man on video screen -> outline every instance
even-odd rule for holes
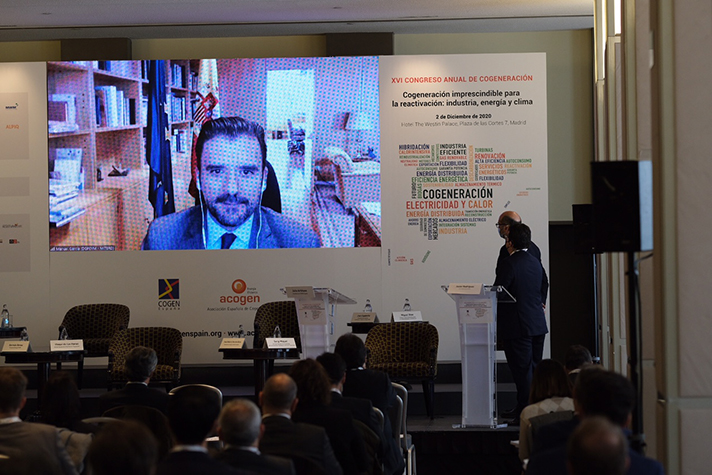
[[[262,205],[262,195],[267,186],[268,167],[266,158],[267,151],[263,128],[256,123],[237,117],[225,117],[205,122],[196,143],[197,167],[198,171],[197,182],[200,198],[199,206],[157,218],[152,222],[144,239],[142,249],[149,250],[278,248],[304,248],[319,247],[319,238],[313,230]]]

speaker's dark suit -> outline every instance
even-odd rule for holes
[[[500,249],[496,265],[496,269],[498,269],[503,260],[509,257],[509,252],[504,244]],[[537,245],[534,242],[530,242],[530,245],[527,251],[538,260],[541,262],[541,252]],[[545,270],[544,271],[544,277],[547,278]]]
[[[295,475],[295,469],[291,460],[284,457],[262,454],[258,454],[252,451],[243,449],[238,447],[228,447],[215,455],[215,459],[227,464],[235,468],[251,471],[263,475]]]
[[[296,469],[298,475],[314,475],[318,474],[341,475],[342,470],[335,456],[327,435],[324,429],[310,424],[297,423],[288,418],[277,415],[272,415],[263,418],[262,422],[265,428],[263,436],[260,441],[259,448],[262,453],[290,458],[294,461]]]
[[[292,417],[295,422],[299,422],[316,425],[325,428],[335,455],[343,470],[344,474],[351,475],[356,475],[368,469],[366,450],[363,439],[355,427],[350,412],[346,410],[314,403],[306,404],[300,401]]]
[[[207,454],[208,453],[192,451],[177,451],[169,454],[164,460],[160,461],[157,467],[156,475],[201,475],[205,474],[218,475],[253,475],[255,472],[240,470],[235,469],[223,463],[213,459]]]
[[[517,389],[517,411],[520,412],[528,403],[530,385],[534,366],[542,359],[543,347],[545,335],[548,331],[543,306],[546,301],[548,285],[540,260],[525,250],[520,250],[502,260],[497,269],[497,275],[494,284],[504,286],[516,300],[516,303],[508,303],[502,293],[499,294],[500,300],[497,307],[497,335],[504,345],[505,355]]]
[[[159,410],[165,414],[166,413],[169,396],[165,391],[154,388],[150,388],[142,383],[128,383],[125,387],[119,390],[107,392],[99,396],[99,401],[100,411],[102,414],[109,409],[116,407],[130,405],[138,405],[151,407]]]

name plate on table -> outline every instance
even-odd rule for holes
[[[311,286],[289,286],[285,288],[288,297],[298,299],[314,299],[314,288]]]
[[[392,317],[392,322],[404,322],[419,321],[423,321],[421,311],[411,311],[409,312],[393,312]]]
[[[468,295],[481,295],[484,286],[480,283],[451,283],[448,287],[447,294]]]
[[[84,351],[83,340],[79,339],[74,340],[50,340],[50,351],[53,352],[76,351]]]
[[[295,349],[297,348],[296,344],[295,339],[290,337],[291,338],[265,338],[265,344],[268,349]]]
[[[358,312],[353,313],[351,323],[374,323],[378,322],[378,318],[376,312],[364,312],[360,313]]]
[[[245,338],[223,338],[220,345],[219,349],[242,349],[244,346]]]
[[[21,353],[30,351],[30,341],[5,341],[2,350],[4,352],[16,352]]]

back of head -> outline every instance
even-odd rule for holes
[[[69,428],[74,420],[78,418],[81,408],[79,391],[70,374],[65,371],[54,371],[49,377],[44,387],[41,408],[42,422],[60,427]]]
[[[531,243],[531,230],[526,224],[522,223],[512,223],[509,227],[508,239],[516,250],[526,249],[530,247]]]
[[[595,366],[591,366],[582,370],[577,379],[574,391],[574,398],[578,405],[583,417],[600,416],[605,417],[617,426],[624,427],[633,408],[635,397],[635,393],[630,381],[623,376],[612,371],[605,370]]]
[[[572,345],[567,350],[565,354],[565,366],[567,371],[572,371],[583,367],[588,364],[592,364],[592,356],[589,350],[585,347],[581,345]]]
[[[240,447],[252,446],[258,439],[260,431],[261,421],[261,416],[259,408],[250,400],[239,398],[232,400],[225,405],[222,410],[219,417],[219,430],[220,438],[227,444]]]
[[[334,352],[341,356],[345,362],[348,369],[358,368],[364,365],[366,358],[366,350],[364,342],[356,335],[351,333],[347,333],[338,338],[336,343]]]
[[[12,367],[0,367],[0,413],[12,413],[21,409],[22,403],[24,397],[27,384],[27,379],[20,370]]]
[[[284,373],[277,373],[270,377],[265,383],[260,399],[264,414],[268,413],[272,411],[290,411],[293,403],[297,397],[297,386],[293,379],[288,375]]]
[[[332,385],[338,384],[342,379],[346,371],[346,364],[342,357],[339,354],[326,352],[317,357],[317,362],[323,367],[327,374]]]
[[[530,400],[530,405],[549,398],[558,397],[571,397],[571,392],[570,383],[564,367],[558,361],[550,359],[545,359],[538,363],[534,372],[531,385]]]
[[[295,362],[290,369],[290,375],[297,385],[297,396],[301,404],[310,404],[314,403],[328,405],[330,401],[331,384],[325,370],[316,360],[310,358]]]
[[[88,461],[94,475],[150,475],[154,473],[154,468],[158,458],[157,444],[153,436],[145,426],[135,421],[115,421],[105,425],[94,438],[90,446],[87,456]]]
[[[157,354],[153,349],[142,346],[138,346],[129,351],[125,359],[125,371],[129,380],[135,382],[141,382],[146,380],[153,374],[158,362]]]
[[[170,395],[167,412],[170,428],[177,442],[181,444],[201,444],[213,428],[221,410],[220,396],[210,389],[199,386],[186,386]]]
[[[622,475],[626,473],[628,462],[628,449],[626,439],[620,427],[613,424],[603,417],[591,417],[582,421],[573,433],[568,442],[567,454],[569,473],[573,475]]]

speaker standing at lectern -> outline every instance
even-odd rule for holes
[[[548,280],[539,259],[528,251],[531,241],[531,230],[524,224],[514,222],[508,225],[508,239],[506,245],[509,256],[498,261],[494,286],[504,286],[516,300],[516,303],[500,302],[497,308],[497,336],[502,340],[507,361],[517,389],[517,405],[512,414],[518,424],[519,415],[528,402],[531,380],[534,367],[542,358],[545,336],[548,331],[544,311],[544,307],[548,291]]]

